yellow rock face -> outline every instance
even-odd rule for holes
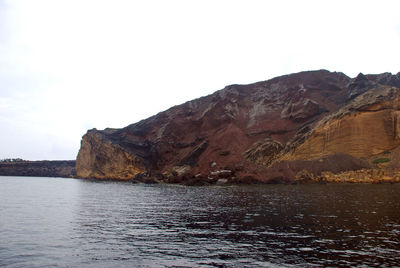
[[[126,180],[134,178],[137,174],[145,173],[146,170],[141,160],[128,152],[119,146],[111,143],[102,138],[100,133],[96,133],[95,131],[89,131],[82,139],[80,150],[77,157],[76,168],[77,176],[81,178],[112,179]]]
[[[292,152],[283,156],[281,160],[315,159],[327,155],[335,153],[345,153],[357,157],[368,157],[395,148],[400,145],[400,111],[393,109],[382,109],[384,110],[373,111],[369,110],[346,115],[341,118],[332,119],[314,130],[310,137],[308,137],[304,143],[299,146]]]

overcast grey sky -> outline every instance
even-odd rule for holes
[[[213,92],[229,84],[254,82],[293,72],[323,68],[353,76],[360,72],[366,73],[399,72],[400,68],[400,1],[337,1],[309,1],[203,0],[199,1],[181,0],[106,1],[96,0],[0,0],[0,158],[18,157],[31,160],[48,159],[74,159],[79,149],[81,136],[90,128],[122,127],[148,117],[172,106]]]

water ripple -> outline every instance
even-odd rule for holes
[[[186,187],[161,185],[149,186],[123,183],[41,178],[14,178],[2,177],[0,181],[0,266],[19,267],[23,266],[36,267],[113,267],[312,267],[335,266],[394,266],[400,264],[400,208],[399,185],[325,185],[234,187]]]

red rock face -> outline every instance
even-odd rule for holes
[[[230,170],[234,179],[243,178],[265,180],[271,179],[267,167],[279,160],[279,150],[285,151],[289,145],[293,146],[293,139],[299,140],[324,118],[337,112],[356,97],[365,92],[378,83],[377,80],[393,84],[400,76],[374,76],[370,79],[364,76],[352,79],[341,73],[320,70],[293,74],[279,77],[267,81],[246,85],[231,85],[208,96],[193,100],[121,129],[91,130],[82,139],[86,149],[79,152],[78,159],[92,159],[92,166],[77,164],[77,175],[83,177],[91,170],[102,168],[97,162],[112,161],[110,157],[101,157],[104,153],[97,155],[95,149],[87,147],[86,137],[92,136],[94,132],[102,137],[99,141],[106,141],[107,146],[114,145],[133,156],[145,170],[145,174],[160,178],[182,176],[212,177],[210,174],[219,170]],[[257,154],[252,154],[247,151],[256,147],[264,140],[273,141],[277,149],[264,151],[274,151],[273,156],[262,156],[270,162],[264,164],[260,159],[250,159],[247,155],[259,155],[262,150],[258,150]],[[173,170],[185,170],[182,174],[173,173]],[[100,148],[102,144],[95,144],[95,148]],[[103,174],[98,169],[94,174]],[[86,171],[80,173],[80,167]],[[263,144],[265,149],[270,145]],[[85,156],[89,152],[94,155]],[[107,174],[113,173],[108,169]]]

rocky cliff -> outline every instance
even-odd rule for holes
[[[77,158],[76,167],[79,172],[79,176],[87,178],[112,179],[128,179],[133,178],[139,174],[144,174],[146,170],[141,159],[137,156],[118,144],[108,139],[100,132],[94,131],[90,131],[85,136],[81,143],[80,151]],[[113,131],[109,130],[102,133],[112,133]]]
[[[84,178],[145,180],[150,177],[152,181],[181,182],[193,183],[202,182],[212,183],[224,181],[235,182],[294,180],[300,171],[312,172],[318,175],[324,172],[341,172],[373,167],[375,161],[382,153],[396,151],[400,144],[399,121],[400,74],[360,75],[352,79],[341,73],[319,70],[286,75],[269,80],[248,85],[231,85],[208,96],[193,100],[121,129],[91,130],[83,136],[76,166],[78,176]],[[395,166],[398,158],[394,153],[388,161]]]

